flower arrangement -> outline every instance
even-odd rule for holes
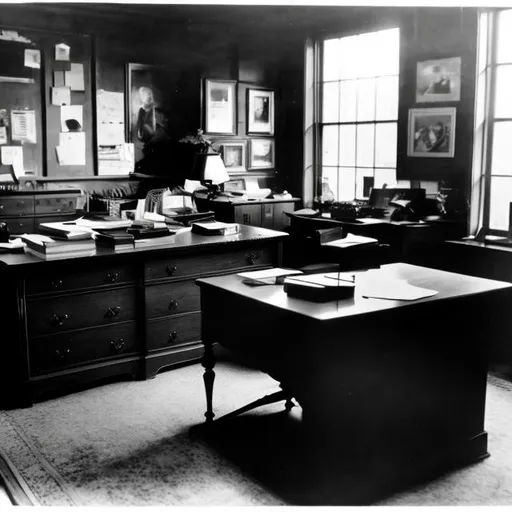
[[[193,147],[195,152],[204,152],[208,150],[208,147],[212,145],[212,142],[204,137],[202,129],[198,129],[196,134],[192,135],[188,135],[180,139],[179,142],[183,144],[186,144]]]

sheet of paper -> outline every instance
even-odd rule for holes
[[[23,151],[23,146],[1,146],[0,151],[1,163],[4,165],[12,165],[16,177],[24,174]]]
[[[124,123],[124,94],[122,93],[106,91],[102,89],[97,92],[97,109],[98,123]]]
[[[13,141],[20,141],[32,143],[37,143],[36,130],[36,125],[35,110],[23,110],[13,109],[11,112],[12,131],[11,136]]]
[[[65,85],[64,75],[64,71],[53,71],[53,83],[54,87],[64,87]]]
[[[70,87],[62,87],[51,87],[51,103],[56,106],[71,105],[71,91]]]
[[[247,192],[252,192],[259,191],[260,189],[258,181],[258,179],[253,177],[248,177],[246,178],[245,179],[245,190],[247,190]]]
[[[40,69],[41,57],[40,50],[36,49],[30,49],[26,48],[24,52],[24,65],[31,68]]]
[[[83,129],[83,109],[82,105],[68,105],[61,107],[61,131],[63,132],[78,131]]]
[[[123,144],[125,140],[125,135],[124,124],[120,123],[99,123],[98,126],[98,144],[101,146],[114,146]]]
[[[79,63],[71,63],[71,69],[68,71],[64,71],[65,77],[65,85],[70,87],[72,91],[85,91],[84,79],[84,75],[83,64]]]
[[[59,146],[56,147],[57,157],[60,165],[85,165],[86,161],[86,141],[84,132],[67,132],[65,133],[60,133],[59,142]]]
[[[336,240],[322,244],[322,245],[327,246],[339,247],[341,248],[353,246],[371,244],[379,242],[374,238],[357,235],[351,233],[347,233],[346,237]]]
[[[0,144],[6,144],[8,143],[7,132],[7,128],[4,126],[0,126]]]
[[[58,61],[69,61],[70,59],[70,46],[69,46],[64,43],[60,43],[60,44],[55,45],[55,60]]]

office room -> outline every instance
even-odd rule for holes
[[[3,325],[0,384],[0,506],[411,506],[490,506],[512,504],[512,350],[507,319],[512,298],[512,179],[506,154],[512,128],[512,106],[508,93],[512,84],[512,8],[480,5],[454,6],[285,2],[143,3],[62,2],[0,3],[0,304]]]

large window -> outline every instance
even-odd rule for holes
[[[472,215],[473,233],[478,228],[484,228],[484,233],[501,234],[509,229],[509,212],[512,201],[512,160],[511,156],[512,126],[512,9],[491,13],[483,13],[480,18],[477,88],[474,173],[475,175],[472,202]]]
[[[333,39],[326,39],[320,46],[321,64],[319,69],[320,83],[319,133],[321,142],[320,161],[322,191],[318,191],[318,195],[330,191],[336,200],[342,201],[367,198],[372,187],[380,188],[385,184],[395,184],[396,178],[398,102],[399,84],[399,28],[380,31]]]

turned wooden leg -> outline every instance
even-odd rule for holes
[[[285,404],[285,409],[287,412],[291,411],[291,410],[295,405],[295,404],[290,397],[287,397]]]
[[[213,389],[215,377],[215,373],[213,369],[215,365],[215,357],[213,349],[213,344],[209,343],[205,343],[204,348],[204,353],[201,362],[202,365],[205,369],[203,377],[206,395],[206,403],[207,409],[205,413],[206,423],[211,423],[215,415],[213,412]]]

